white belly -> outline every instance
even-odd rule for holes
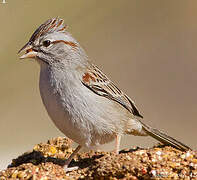
[[[61,78],[56,74],[50,73],[46,67],[45,69],[41,69],[40,78],[40,93],[44,104],[49,115],[57,127],[68,137],[79,144],[88,147],[105,143],[112,141],[115,137],[115,135],[118,131],[122,132],[122,127],[121,120],[117,121],[118,116],[120,116],[120,112],[114,112],[113,107],[114,103],[103,97],[103,98],[95,94],[84,86],[78,83],[77,85],[72,82],[74,81],[67,80],[65,77]],[[124,117],[119,117],[120,118],[125,118]]]

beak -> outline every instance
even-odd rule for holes
[[[35,58],[36,57],[38,52],[34,49],[33,50],[33,46],[28,42],[29,43],[25,44],[25,46],[21,48],[18,52],[18,54],[23,51],[25,51],[25,54],[21,56],[20,55],[20,59],[33,58]]]

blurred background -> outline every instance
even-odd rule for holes
[[[39,65],[32,60],[19,60],[17,52],[28,40],[35,29],[42,23],[49,18],[58,16],[64,19],[74,37],[79,41],[86,50],[90,58],[125,92],[134,100],[141,113],[144,117],[144,122],[155,127],[160,129],[196,149],[197,103],[197,83],[196,79],[197,75],[197,0],[192,0],[188,1],[182,0],[116,0],[88,0],[84,1],[62,0],[55,1],[41,0],[19,0],[15,1],[7,0],[7,4],[0,4],[0,17],[1,21],[0,36],[0,145],[0,170],[6,168],[12,159],[26,151],[32,149],[35,144],[46,141],[51,138],[63,135],[53,124],[49,118],[42,104],[38,89],[39,71]],[[149,147],[156,143],[153,139],[146,137],[125,136],[121,142],[121,148],[136,146]],[[107,150],[113,149],[113,143],[105,148]]]

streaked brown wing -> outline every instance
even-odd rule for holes
[[[142,114],[141,116],[135,105],[130,98],[119,89],[115,86],[113,82],[109,80],[105,74],[103,74],[99,68],[94,65],[92,65],[92,66],[87,72],[83,74],[82,81],[82,82],[87,88],[91,90],[95,93],[99,95],[115,101],[120,104],[124,107],[130,112],[134,115],[139,117],[143,118]]]

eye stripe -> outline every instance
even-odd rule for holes
[[[70,41],[58,40],[51,42],[54,44],[62,42],[65,44],[70,46],[74,48],[78,46],[74,43]]]

